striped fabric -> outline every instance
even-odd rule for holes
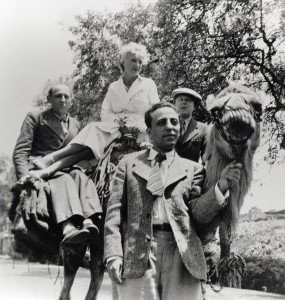
[[[161,196],[163,195],[164,187],[161,174],[160,167],[161,162],[166,159],[166,155],[162,153],[158,153],[155,158],[155,163],[150,173],[147,185],[147,190],[148,190],[155,196]]]
[[[179,140],[182,141],[186,132],[186,123],[185,121],[181,121],[180,128],[180,133]]]

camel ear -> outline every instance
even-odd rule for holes
[[[206,103],[206,107],[208,111],[212,111],[211,110],[214,106],[214,104],[215,96],[212,94],[211,94],[207,96]]]
[[[257,98],[258,98],[258,102],[262,105],[262,109],[263,109],[269,105],[271,101],[269,96],[263,91],[260,90],[256,92]]]

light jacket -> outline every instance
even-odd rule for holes
[[[105,244],[104,259],[114,256],[123,257],[123,278],[135,278],[143,276],[147,268],[152,239],[152,211],[155,198],[146,188],[147,181],[151,170],[151,163],[148,159],[149,150],[139,152],[127,155],[120,162],[114,180],[108,205],[105,226]],[[174,160],[169,169],[165,184],[164,199],[166,211],[183,263],[191,274],[198,279],[206,280],[206,264],[201,242],[196,232],[195,223],[203,224],[211,221],[223,207],[215,197],[214,188],[211,188],[208,192],[201,196],[204,177],[204,168],[199,164],[180,157],[176,154]]]

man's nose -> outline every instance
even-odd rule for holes
[[[166,129],[169,129],[167,130],[172,129],[173,129],[174,125],[172,124],[171,120],[168,120],[166,123]]]

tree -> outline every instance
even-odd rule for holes
[[[162,61],[165,61],[161,81],[166,83],[170,78],[179,85],[188,85],[199,91],[204,97],[208,94],[217,92],[232,80],[239,81],[254,89],[263,89],[270,97],[270,104],[267,108],[265,116],[265,127],[269,127],[269,131],[265,134],[271,137],[268,141],[272,141],[273,134],[278,143],[271,144],[269,149],[271,157],[275,158],[274,150],[284,143],[284,120],[281,115],[284,110],[284,78],[285,74],[284,47],[284,30],[282,30],[284,10],[282,6],[282,1],[275,0],[272,8],[272,2],[259,0],[249,1],[244,0],[216,1],[202,1],[160,0],[157,5],[157,31],[156,36],[157,46],[163,54]]]

